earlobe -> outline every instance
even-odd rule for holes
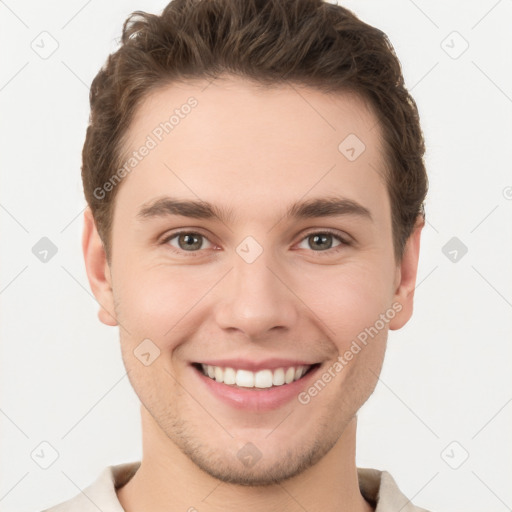
[[[420,215],[412,232],[406,243],[402,260],[397,270],[397,279],[398,283],[395,292],[393,304],[397,304],[393,308],[398,312],[394,318],[389,322],[389,330],[397,330],[404,326],[411,317],[413,312],[413,301],[416,284],[417,271],[419,259],[420,241],[421,233],[425,223],[424,217]]]
[[[87,275],[91,289],[100,307],[98,314],[99,320],[106,325],[115,326],[118,324],[115,316],[113,290],[112,292],[110,269],[108,265],[103,244],[97,230],[90,207],[87,207],[84,213],[84,222],[82,238],[82,246]]]

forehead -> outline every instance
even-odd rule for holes
[[[286,145],[306,139],[324,141],[324,146],[330,146],[350,130],[369,146],[380,147],[380,130],[375,116],[368,104],[361,96],[349,91],[326,93],[291,82],[266,86],[247,79],[225,75],[212,80],[198,79],[161,86],[146,95],[136,110],[127,133],[128,146],[145,135],[153,133],[156,138],[171,134],[163,125],[170,121],[173,137],[182,143],[187,140],[193,143],[192,130],[197,139],[214,142],[214,149],[225,150],[231,141],[225,137],[230,134],[236,135],[236,142],[240,144],[244,135],[253,137],[255,143],[264,142],[266,147],[276,146],[285,151]],[[299,153],[301,148],[295,144],[294,150]],[[159,127],[165,130],[159,135]],[[314,148],[303,148],[311,152]],[[187,129],[192,123],[193,129]],[[184,123],[187,118],[193,119]]]
[[[263,212],[288,204],[304,196],[316,196],[337,191],[360,202],[373,202],[380,196],[383,208],[388,206],[384,180],[384,157],[377,119],[361,98],[349,92],[328,94],[292,83],[266,87],[244,79],[223,77],[212,81],[198,80],[167,85],[148,94],[136,111],[124,142],[124,160],[133,159],[133,153],[145,146],[152,146],[127,175],[118,195],[138,205],[154,197],[165,194],[225,203],[232,207],[247,207],[247,199],[257,197],[260,204],[252,203]]]

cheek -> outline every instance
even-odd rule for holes
[[[173,268],[163,265],[150,268],[139,268],[134,272],[127,271],[130,267],[126,264],[123,276],[118,280],[123,284],[116,288],[116,300],[118,304],[118,315],[120,320],[129,332],[133,342],[141,338],[150,338],[167,350],[173,339],[179,338],[181,330],[185,328],[190,314],[194,316],[194,309],[215,283],[218,279],[218,275],[213,275],[211,271],[207,272],[200,271],[199,267],[193,269],[177,266]],[[135,261],[131,269],[137,269]]]
[[[390,307],[391,278],[383,277],[374,267],[354,265],[331,270],[320,275],[309,275],[306,281],[301,282],[302,292],[298,294],[321,321],[327,334],[338,346],[338,350],[344,349],[354,339],[368,328],[372,327]]]
[[[190,324],[187,324],[189,314],[193,314],[193,307],[207,288],[198,286],[190,286],[190,281],[176,268],[172,270],[161,267],[154,267],[150,269],[140,267],[135,271],[127,272],[130,267],[127,263],[122,278],[119,273],[121,286],[115,287],[118,318],[123,327],[120,331],[121,348],[124,364],[129,372],[130,382],[145,406],[155,402],[157,394],[156,390],[165,389],[174,396],[179,392],[175,379],[180,380],[179,369],[169,364],[168,354],[174,351],[179,344],[190,334]],[[136,269],[135,262],[131,268]]]

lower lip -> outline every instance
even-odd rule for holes
[[[310,383],[317,373],[321,366],[319,365],[311,370],[304,376],[298,380],[289,384],[285,384],[268,388],[240,388],[218,382],[205,375],[198,369],[192,366],[194,372],[204,384],[218,399],[231,406],[238,409],[258,411],[264,411],[276,409],[298,396]]]

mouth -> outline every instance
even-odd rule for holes
[[[322,363],[317,363],[309,365],[283,366],[278,368],[269,369],[261,369],[257,371],[252,371],[245,369],[237,369],[230,367],[217,366],[200,363],[192,363],[192,367],[194,368],[205,377],[216,382],[236,389],[251,390],[271,389],[288,386],[303,379],[317,369]]]

